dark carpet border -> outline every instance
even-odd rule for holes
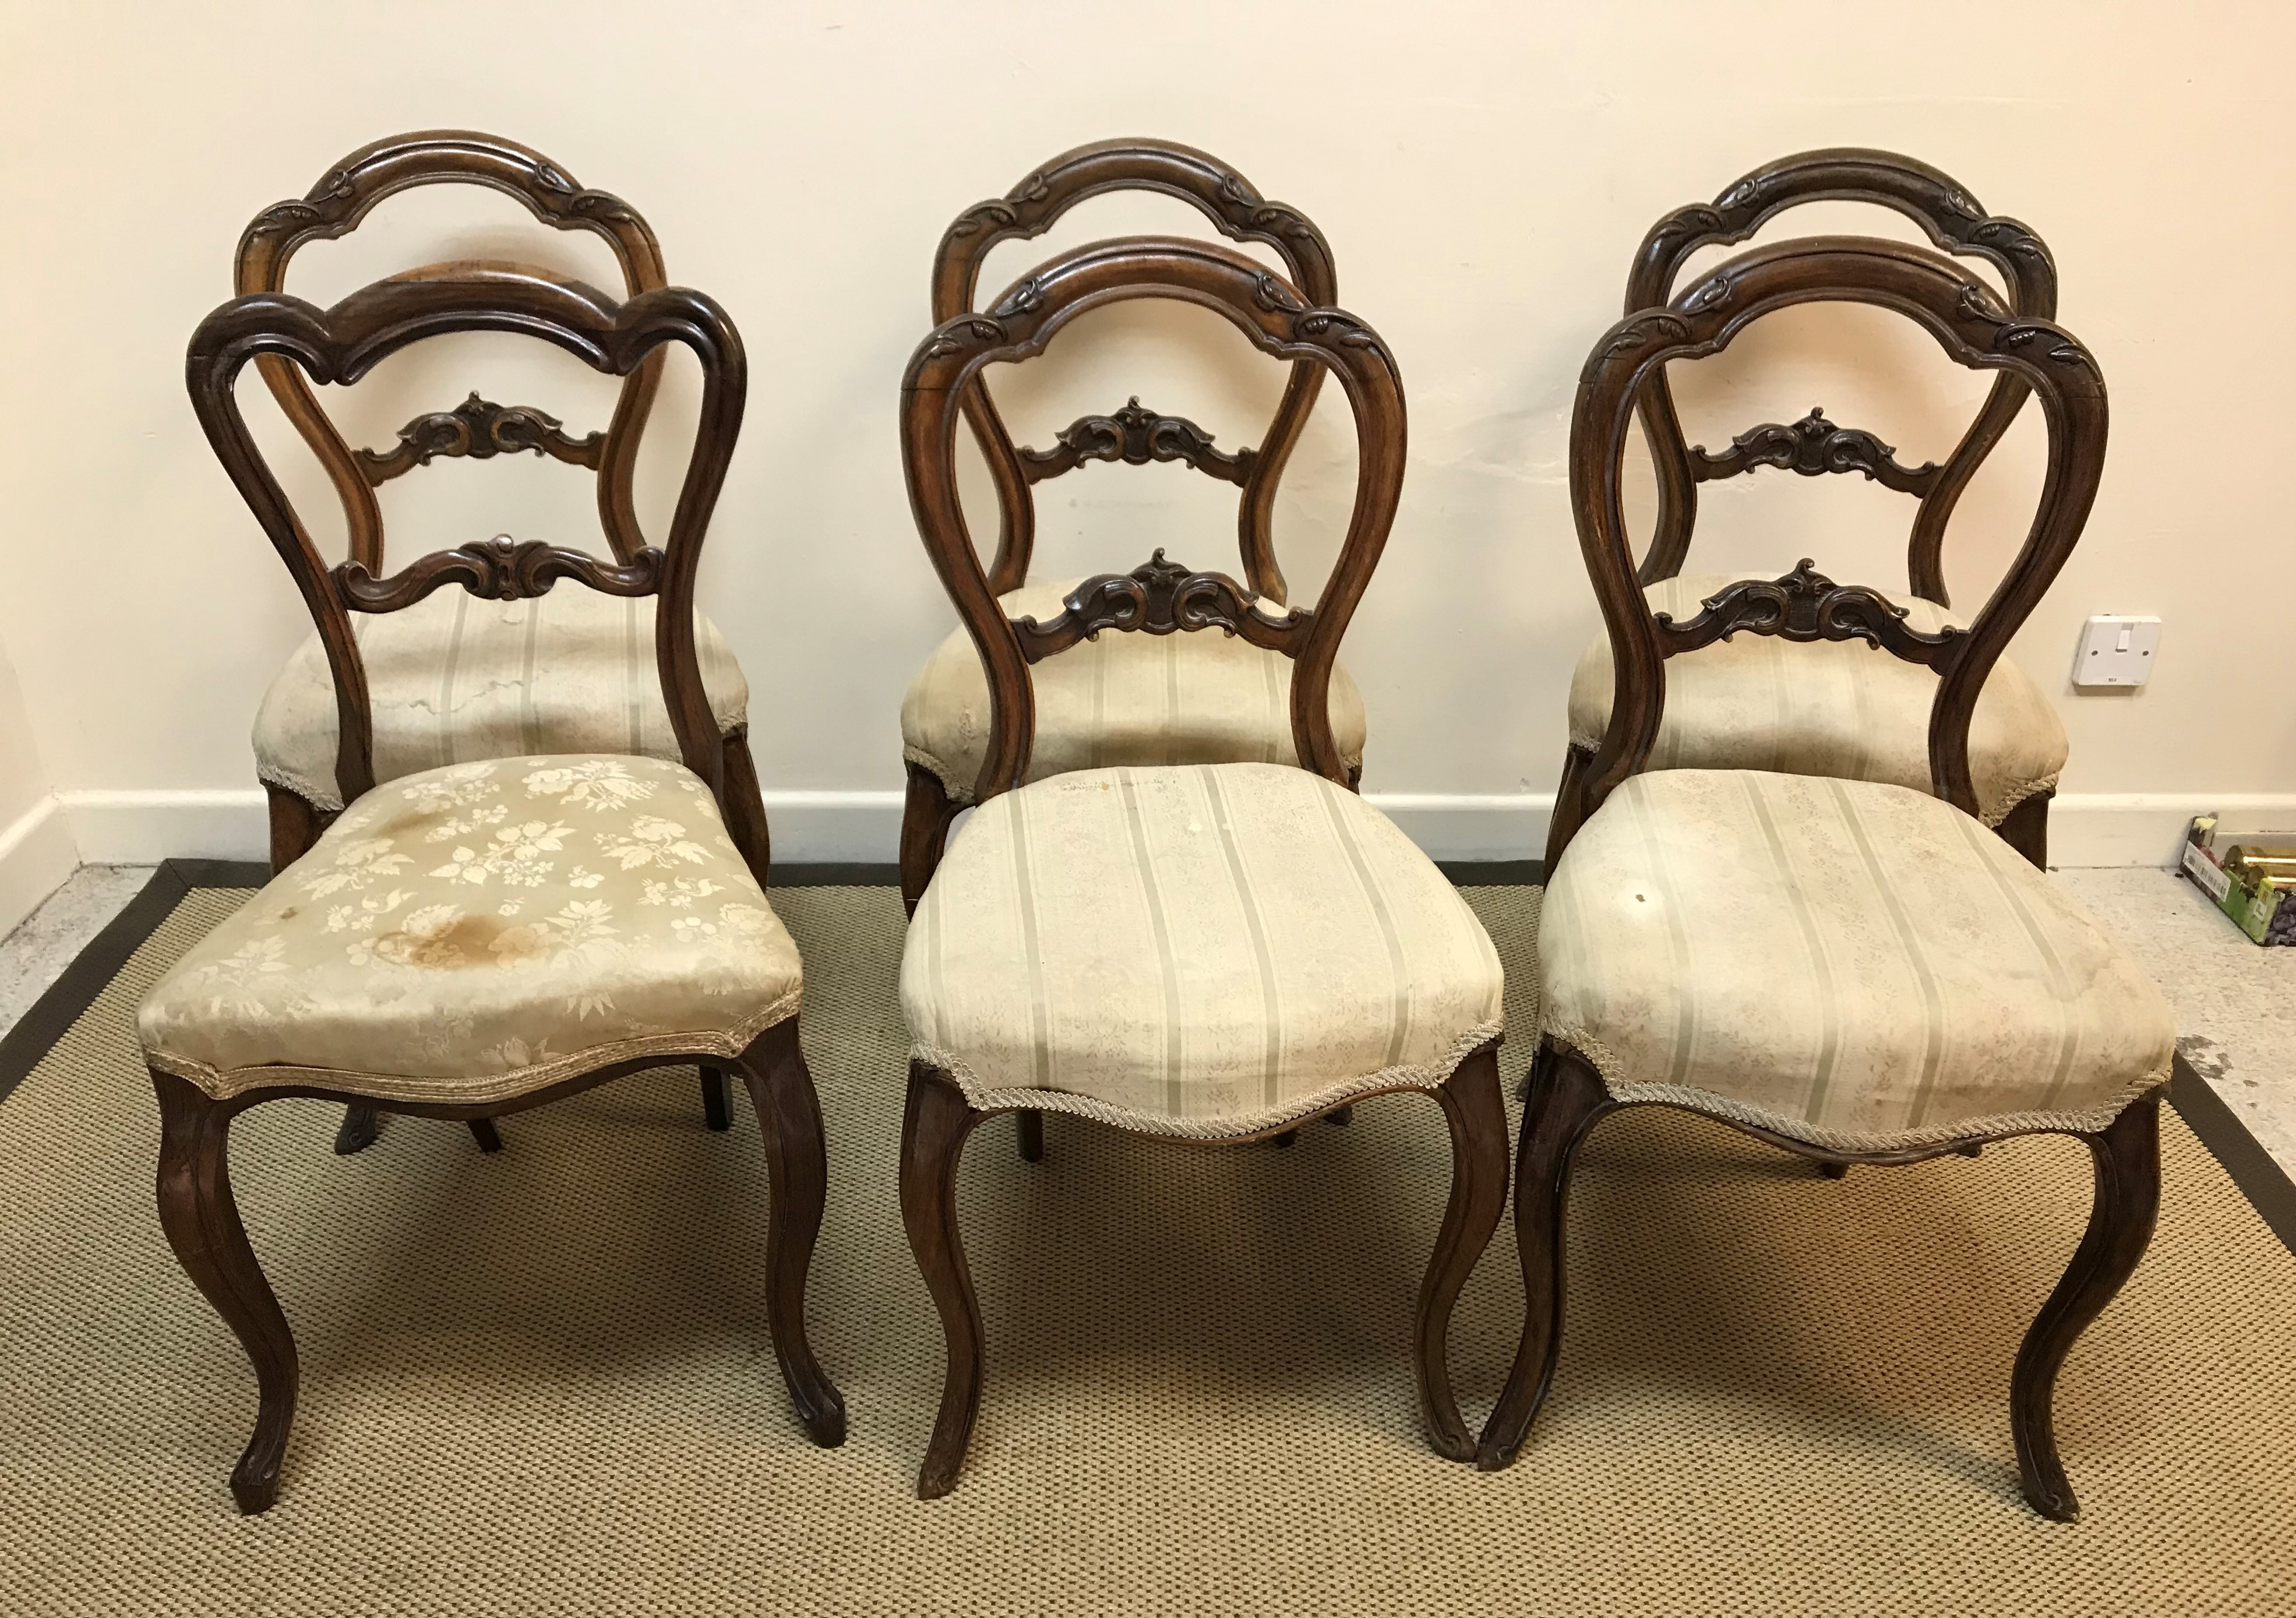
[[[172,859],[163,862],[149,883],[73,961],[0,1041],[0,1103],[8,1096],[119,973],[134,954],[195,887],[260,887],[271,875],[262,863],[201,859]],[[2296,1253],[2296,1185],[2230,1107],[2179,1055],[2174,1061],[2167,1097],[2270,1229],[2292,1253]],[[773,869],[771,886],[896,885],[898,868],[890,865],[819,863],[783,865]],[[1540,861],[1438,862],[1446,876],[1459,886],[1529,885],[1540,880]]]

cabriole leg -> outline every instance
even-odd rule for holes
[[[2092,1154],[2095,1191],[2090,1220],[2070,1264],[2022,1342],[2013,1372],[2012,1419],[2024,1497],[2040,1515],[2063,1523],[2077,1520],[2078,1504],[2058,1455],[2054,1429],[2053,1400],[2057,1376],[2072,1344],[2116,1294],[2143,1257],[2155,1225],[2160,1195],[2158,1113],[2161,1093],[2156,1089],[2131,1104],[2102,1132],[2079,1137]]]
[[[230,1477],[231,1491],[242,1514],[266,1510],[275,1499],[297,1398],[299,1368],[291,1330],[250,1248],[234,1199],[227,1169],[227,1138],[231,1112],[185,1080],[154,1070],[152,1074],[161,1115],[162,1137],[157,1178],[158,1209],[163,1230],[182,1267],[242,1343],[258,1375],[259,1403],[256,1427]]]
[[[977,1415],[980,1388],[982,1335],[978,1306],[956,1221],[955,1200],[956,1175],[964,1139],[979,1119],[955,1082],[937,1069],[914,1062],[911,1063],[900,1163],[900,1199],[906,1228],[917,1264],[943,1323],[947,1358],[944,1384],[937,1420],[917,1486],[919,1499],[939,1499],[954,1487]]]
[[[1531,1094],[1525,1109],[1515,1180],[1516,1229],[1526,1296],[1525,1325],[1515,1363],[1482,1433],[1476,1460],[1480,1470],[1497,1471],[1513,1463],[1546,1396],[1559,1353],[1564,1288],[1568,1179],[1579,1146],[1593,1124],[1614,1106],[1599,1074],[1572,1050],[1545,1042],[1531,1074]]]
[[[942,858],[948,826],[961,808],[950,799],[940,777],[913,761],[906,765],[907,785],[900,838],[899,873],[905,914],[913,915]]]
[[[1452,1189],[1419,1295],[1414,1332],[1414,1367],[1423,1417],[1432,1447],[1448,1458],[1465,1462],[1476,1458],[1477,1442],[1460,1414],[1449,1376],[1446,1351],[1448,1326],[1456,1299],[1486,1247],[1505,1205],[1508,1175],[1506,1122],[1495,1043],[1465,1058],[1436,1093],[1449,1128],[1454,1156]]]
[[[841,1444],[847,1433],[842,1397],[816,1360],[806,1330],[805,1299],[810,1261],[823,1215],[826,1181],[825,1146],[818,1099],[800,1046],[796,1017],[767,1030],[745,1051],[739,1064],[761,1125],[768,1161],[767,1311],[773,1346],[800,1421],[816,1443],[827,1448]]]

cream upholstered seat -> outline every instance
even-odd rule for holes
[[[611,1064],[655,1054],[739,1055],[759,1033],[800,1011],[802,971],[796,947],[728,837],[707,784],[683,766],[646,758],[572,756],[503,759],[417,773],[366,793],[299,858],[164,975],[142,1008],[138,1029],[150,1064],[220,1098],[260,1087],[301,1081],[386,1101],[480,1105],[506,1100]]]
[[[1392,823],[1341,786],[1288,765],[1234,764],[1092,770],[1061,775],[993,798],[955,837],[911,924],[900,990],[917,1057],[952,1075],[973,1107],[1070,1110],[1155,1133],[1228,1137],[1273,1128],[1360,1092],[1401,1085],[1433,1089],[1502,1030],[1502,968],[1487,934],[1455,888]]]
[[[1890,783],[1929,792],[1928,723],[1939,681],[1933,672],[1859,641],[1792,643],[1770,636],[1742,633],[1668,661],[1665,708],[1648,768],[1654,769],[1756,769]],[[1970,730],[1970,758],[1982,822],[1995,826],[2023,800],[2054,787],[2070,752],[2064,726],[2045,695],[2024,673],[2004,658],[1981,691]],[[1609,722],[1613,688],[1611,651],[1607,635],[1599,634],[1576,665],[1568,703],[1572,746],[1590,751],[1599,745]],[[1700,612],[1702,602],[1733,581],[1730,576],[1696,574],[1660,581],[1644,592],[1652,608],[1683,622]],[[1910,628],[1932,634],[1959,620],[1932,602],[1900,598]]]
[[[1292,664],[1284,654],[1217,632],[1159,636],[1108,632],[1038,663],[1032,670],[1037,726],[1028,779],[1102,767],[1241,761],[1297,764],[1289,711]],[[934,651],[906,694],[900,712],[906,758],[938,776],[952,801],[970,803],[988,743],[990,708],[988,681],[967,632],[959,627]],[[1367,727],[1361,693],[1343,666],[1334,665],[1329,686],[1333,738],[1349,767],[1360,767]],[[1008,616],[1051,620],[1080,579],[1026,587],[998,598]]]
[[[1636,775],[1620,785],[1568,846],[1546,894],[1541,926],[1542,1031],[1591,1060],[1616,1100],[1673,1101],[1839,1150],[1879,1151],[2030,1128],[2097,1131],[2169,1072],[2174,1025],[2165,999],[2111,937],[2047,877],[1965,813],[1931,796],[1894,784],[1733,770],[1673,770]]]
[[[374,774],[381,782],[462,761],[520,754],[616,752],[676,760],[678,754],[655,662],[654,596],[618,597],[569,586],[526,599],[501,603],[448,588],[390,614],[352,614],[373,702]],[[323,647],[315,633],[295,653],[265,694],[252,736],[259,778],[328,811],[343,807],[335,773],[339,728],[335,689]],[[747,682],[717,627],[697,612],[696,639],[704,691],[722,735],[746,727]]]

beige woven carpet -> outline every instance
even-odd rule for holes
[[[728,1137],[702,1130],[691,1070],[665,1070],[504,1122],[505,1152],[482,1158],[461,1127],[401,1118],[360,1158],[331,1155],[332,1108],[286,1103],[242,1118],[233,1169],[251,1236],[300,1335],[305,1391],[277,1507],[258,1520],[234,1515],[225,1480],[255,1409],[242,1351],[171,1261],[152,1211],[156,1113],[129,1035],[132,1006],[159,970],[243,896],[193,895],[0,1113],[0,1602],[12,1614],[1314,1613],[2252,1614],[2296,1612],[2296,1266],[2174,1114],[2166,1114],[2167,1200],[2151,1256],[2067,1367],[2059,1425],[2087,1520],[2070,1528],[2038,1521],[2016,1497],[2005,1394],[2017,1337],[2070,1251],[2087,1205],[2085,1154],[2056,1139],[1833,1182],[1712,1125],[1644,1110],[1597,1131],[1573,1201],[1574,1310],[1555,1395],[1517,1467],[1490,1477],[1435,1458],[1416,1432],[1406,1331],[1448,1176],[1439,1112],[1415,1096],[1367,1102],[1351,1128],[1309,1127],[1294,1149],[1192,1150],[1048,1117],[1046,1162],[1024,1168],[1003,1121],[973,1137],[961,1195],[989,1339],[985,1405],[958,1492],[929,1505],[911,1494],[942,1370],[938,1328],[901,1237],[894,1193],[904,1041],[893,990],[901,923],[890,890],[778,891],[809,965],[806,1036],[828,1119],[832,1184],[810,1302],[815,1339],[852,1413],[846,1447],[817,1451],[795,1429],[760,1323],[762,1160],[746,1105]],[[1453,1361],[1472,1422],[1494,1399],[1520,1323],[1511,1228],[1503,1226],[1460,1307]],[[1475,891],[1520,989],[1509,1017],[1529,1027],[1530,891]]]

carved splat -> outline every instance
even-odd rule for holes
[[[1792,572],[1774,581],[1741,580],[1703,600],[1702,612],[1679,624],[1665,612],[1654,615],[1662,650],[1668,657],[1698,650],[1743,629],[1797,642],[1864,640],[1898,657],[1947,672],[1966,646],[1966,634],[1956,628],[1929,635],[1906,624],[1906,612],[1867,587],[1841,585],[1814,570],[1811,559],[1803,558]]]
[[[1045,451],[1025,447],[1018,450],[1024,476],[1031,484],[1061,475],[1093,459],[1141,465],[1155,462],[1180,461],[1215,478],[1241,486],[1248,484],[1257,453],[1248,447],[1231,456],[1215,448],[1212,436],[1185,418],[1165,416],[1141,406],[1136,395],[1111,415],[1085,416],[1056,433],[1057,447]]]
[[[390,451],[357,450],[360,469],[371,486],[378,486],[439,457],[491,458],[497,455],[530,451],[565,463],[596,470],[603,458],[607,435],[596,431],[578,439],[565,432],[560,421],[534,407],[498,406],[473,391],[464,402],[451,411],[427,414],[414,418],[398,431],[398,445]]]
[[[1696,445],[1689,450],[1693,479],[1701,482],[1726,479],[1765,466],[1784,467],[1806,477],[1856,471],[1891,489],[1918,496],[1927,495],[1942,471],[1933,462],[1909,468],[1896,461],[1894,448],[1866,431],[1837,426],[1824,416],[1822,407],[1816,407],[1793,424],[1763,423],[1736,436],[1729,448],[1717,456]]]
[[[505,601],[540,596],[560,579],[571,579],[607,595],[633,596],[654,594],[659,587],[663,552],[646,546],[627,563],[607,563],[591,554],[537,540],[515,541],[504,534],[488,539],[428,554],[400,571],[378,579],[356,560],[340,564],[331,571],[345,606],[355,611],[385,613],[410,606],[445,585],[458,584],[476,595]]]
[[[1160,546],[1148,562],[1126,575],[1103,574],[1081,582],[1064,599],[1062,612],[1044,624],[1030,617],[1012,620],[1024,656],[1032,663],[1098,636],[1103,629],[1162,635],[1216,627],[1262,648],[1281,649],[1307,632],[1314,616],[1311,609],[1293,609],[1282,618],[1264,615],[1248,592],[1225,575],[1196,572],[1167,558]]]

